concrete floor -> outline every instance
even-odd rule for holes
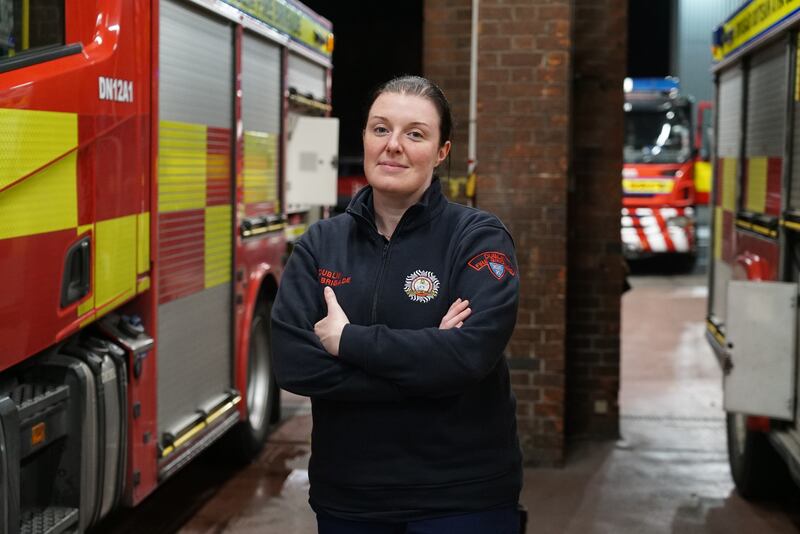
[[[757,505],[742,501],[735,492],[728,470],[720,386],[720,371],[704,339],[705,283],[704,276],[649,276],[632,277],[634,289],[623,297],[621,421],[622,440],[615,443],[574,443],[564,469],[526,469],[522,499],[530,514],[528,533],[787,533],[800,531],[800,496],[789,494],[783,502]],[[140,533],[217,533],[310,534],[316,532],[314,517],[306,503],[308,486],[307,467],[311,423],[306,400],[287,394],[284,399],[286,421],[272,434],[269,444],[256,463],[241,471],[222,465],[213,454],[206,455],[164,485],[136,511],[123,511],[97,527],[96,532]]]

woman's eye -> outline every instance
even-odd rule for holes
[[[421,132],[417,131],[412,131],[407,134],[413,139],[418,140],[419,140],[423,138],[423,134]]]
[[[373,128],[373,132],[378,135],[383,135],[387,133],[388,133],[388,129],[382,126],[377,126]]]

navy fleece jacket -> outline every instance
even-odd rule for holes
[[[418,203],[407,210],[390,241],[379,235],[374,224],[371,187],[364,188],[352,201],[347,214],[315,223],[297,244],[284,273],[272,314],[273,364],[280,387],[312,399],[313,418],[310,503],[316,509],[345,519],[403,521],[481,510],[516,502],[521,484],[521,461],[508,368],[502,353],[513,331],[517,309],[519,279],[512,239],[496,216],[446,201],[436,179]],[[343,329],[338,358],[327,353],[313,332],[313,325],[327,314],[322,291],[329,284],[351,323]],[[472,313],[460,329],[439,330],[438,325],[452,303],[458,298],[469,299]]]

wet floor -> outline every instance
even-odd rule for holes
[[[633,289],[623,297],[621,420],[622,440],[612,443],[581,442],[573,444],[564,469],[526,469],[522,500],[530,512],[530,534],[549,533],[800,533],[800,496],[795,492],[778,503],[752,504],[737,497],[728,471],[719,368],[704,339],[705,277],[652,275],[632,277]],[[209,534],[214,533],[310,534],[316,532],[314,518],[307,504],[307,466],[311,423],[306,400],[285,394],[285,422],[272,434],[268,445],[257,461],[245,469],[228,466],[219,451],[212,451],[181,472],[134,511],[122,511],[92,532]]]

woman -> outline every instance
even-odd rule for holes
[[[496,216],[446,201],[433,170],[446,159],[450,149],[451,116],[448,103],[438,87],[422,77],[402,77],[387,82],[373,95],[363,133],[365,174],[370,185],[357,193],[345,214],[313,225],[297,244],[284,273],[272,315],[273,360],[279,386],[311,398],[313,416],[310,503],[317,514],[320,532],[387,533],[401,532],[518,533],[517,502],[521,485],[521,457],[516,430],[515,405],[503,352],[515,324],[519,283],[511,236]]]

